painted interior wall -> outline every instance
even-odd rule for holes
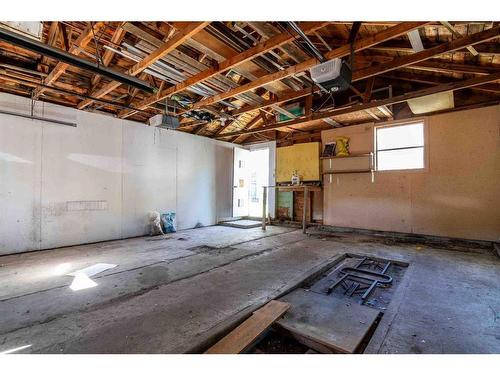
[[[324,221],[326,225],[412,233],[470,239],[495,241],[500,239],[500,105],[437,115],[427,117],[426,144],[428,160],[426,169],[411,171],[390,171],[376,172],[373,184],[370,173],[334,175],[331,180],[327,175],[324,179]],[[373,124],[364,124],[342,129],[333,129],[322,132],[323,144],[338,136],[350,136],[350,154],[371,152],[374,144]]]
[[[232,163],[233,145],[185,133],[149,127],[138,123],[36,101],[33,111],[35,115],[77,123],[77,127],[64,126],[42,121],[0,114],[0,254],[6,254],[144,235],[148,233],[148,212],[152,210],[176,211],[178,229],[192,228],[198,224],[213,225],[221,218],[231,216],[232,206]],[[31,101],[25,98],[0,93],[0,109],[27,114],[31,113]]]
[[[319,161],[320,151],[320,142],[309,142],[307,143],[302,143],[289,146],[281,147],[277,149],[276,174],[276,181],[281,183],[286,182],[290,182],[294,172],[296,171],[301,181],[316,181],[320,180],[320,165]]]

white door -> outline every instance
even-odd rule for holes
[[[249,195],[248,199],[249,203],[249,217],[262,217],[263,201],[263,186],[269,186],[269,148],[264,148],[262,149],[252,150],[248,158],[249,172]],[[266,204],[267,210],[268,212],[268,207]]]
[[[250,151],[239,148],[234,148],[234,167],[233,190],[233,217],[249,216],[249,204],[248,200],[249,194],[249,167],[248,163]]]

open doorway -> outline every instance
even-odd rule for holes
[[[235,148],[234,157],[233,212],[233,217],[261,217],[263,205],[263,186],[269,186],[269,148],[262,148],[254,150],[250,150]]]

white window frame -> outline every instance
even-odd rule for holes
[[[398,173],[402,172],[409,173],[419,173],[424,172],[428,170],[428,133],[427,118],[416,118],[409,120],[404,120],[389,122],[379,125],[374,126],[373,136],[374,144],[374,163],[375,171],[379,173]],[[421,168],[404,169],[384,170],[378,170],[378,161],[377,134],[377,130],[383,128],[391,128],[401,126],[416,124],[417,123],[423,123],[423,136],[424,140],[423,145],[423,167]],[[404,149],[410,149],[414,147],[409,147],[407,148],[401,148]]]

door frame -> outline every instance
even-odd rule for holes
[[[250,145],[246,148],[251,151],[268,148],[269,150],[269,176],[268,180],[269,182],[269,186],[275,186],[276,182],[275,171],[276,173],[276,141],[271,141]],[[268,213],[271,217],[271,218],[275,219],[276,190],[277,189],[268,189],[267,202]]]

